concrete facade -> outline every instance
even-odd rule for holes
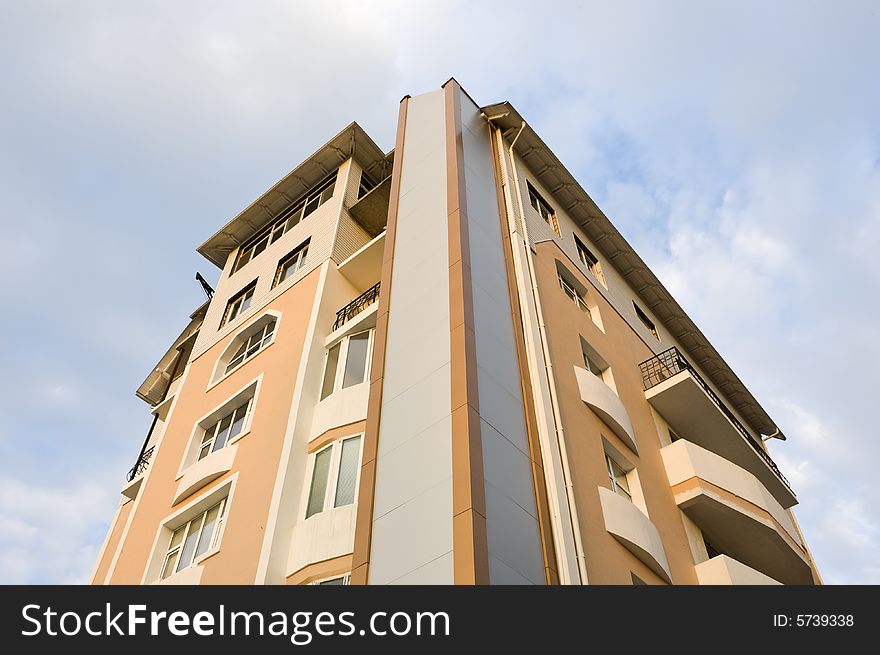
[[[798,500],[766,451],[765,439],[777,426],[582,189],[509,103],[480,106],[452,79],[438,90],[401,100],[394,151],[384,152],[353,122],[203,244],[198,250],[221,269],[217,289],[138,390],[156,418],[128,477],[93,575],[93,584],[314,584],[329,580],[355,584],[758,584],[821,582],[791,509]],[[284,258],[307,242],[305,261],[284,278]],[[241,310],[229,309],[251,283],[255,289]],[[333,193],[312,192],[335,171]],[[235,271],[239,253],[253,248],[254,255]],[[297,222],[283,219],[303,204]]]

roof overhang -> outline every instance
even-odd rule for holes
[[[351,157],[375,180],[382,180],[390,173],[392,154],[383,152],[356,122],[354,121],[258,198],[199,247],[197,251],[222,270],[230,252],[243,243],[266,225],[280,212]]]
[[[572,175],[509,102],[503,102],[485,106],[481,110],[502,132],[508,142],[522,128],[522,133],[516,141],[515,150],[531,171],[550,192],[620,274],[661,321],[692,359],[724,395],[753,430],[760,434],[771,435],[777,430],[775,423],[686,313]]]
[[[203,322],[210,301],[207,301],[191,314],[189,323],[173,343],[137,390],[135,395],[154,407],[162,401],[176,371],[181,364],[185,365],[187,361],[179,361],[184,358],[188,360],[197,335]]]

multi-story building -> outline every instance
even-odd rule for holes
[[[154,423],[131,471],[93,576],[93,583],[552,584],[812,584],[821,581],[791,509],[797,497],[766,451],[768,437],[785,438],[770,417],[613,225],[510,103],[480,106],[452,79],[439,90],[401,100],[394,151],[386,154],[353,122],[206,241],[198,250],[222,271],[213,298],[199,309],[137,392],[150,405]]]

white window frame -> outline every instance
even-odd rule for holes
[[[358,384],[369,383],[371,371],[372,356],[375,334],[375,328],[371,328],[354,331],[331,344],[326,348],[324,365],[320,381],[321,387],[319,391],[319,397],[321,401],[328,399],[343,388],[345,366],[347,362],[349,353],[349,345],[351,338],[369,332],[364,375],[364,380]],[[327,374],[327,367],[329,363],[329,354],[332,348],[338,345],[340,347],[338,359],[336,365],[333,387],[329,393],[323,397],[324,384]],[[359,385],[351,385],[349,388]]]
[[[642,308],[633,301],[632,303],[636,316],[640,322],[655,338],[659,342],[661,341],[660,336],[655,323]]]
[[[342,579],[343,581],[341,586],[350,586],[351,573],[346,573],[344,574],[339,574],[325,577],[308,583],[310,585],[318,586],[323,585],[333,580]]]
[[[195,556],[189,566],[181,571],[197,566],[220,551],[232,508],[239,473],[235,473],[227,480],[199,498],[192,500],[172,514],[162,519],[156,533],[151,550],[151,556],[142,576],[141,584],[160,583],[173,580],[175,574],[163,579],[162,574],[172,538],[175,531],[206,512],[225,499],[223,519],[212,538],[212,543],[208,550],[197,558]]]
[[[581,311],[592,318],[592,314],[591,310],[582,296],[562,275],[558,273],[557,276],[560,287],[567,296],[572,299]]]
[[[629,472],[609,453],[605,451],[606,467],[610,482],[612,491],[617,494],[625,498],[633,503],[633,496],[628,476]],[[614,468],[615,466],[619,469],[625,484],[624,487],[618,480],[618,475],[615,474]]]
[[[237,254],[230,276],[240,270],[318,208],[333,197],[338,179],[339,168],[315,185],[286,208],[271,222],[244,243]],[[257,244],[261,246],[257,252]]]
[[[220,326],[221,328],[230,323],[247,311],[251,307],[255,293],[258,279],[255,279],[232,297],[228,300]]]
[[[276,268],[276,272],[273,281],[273,288],[274,288],[291,278],[306,264],[311,239],[307,239],[280,260]],[[294,263],[290,273],[286,278],[281,277],[290,262]]]
[[[276,342],[281,323],[282,314],[274,310],[265,310],[238,331],[228,344],[216,361],[214,371],[206,390],[209,390],[231,375],[249,361],[264,351]],[[265,326],[274,321],[275,325],[271,339],[264,344],[265,336],[261,339],[261,346],[243,359],[239,364],[230,369],[229,365],[243,342],[247,342],[251,336],[262,330],[265,335]]]
[[[197,564],[219,550],[219,545],[226,519],[228,497],[223,497],[219,502],[211,505],[202,512],[185,523],[172,531],[169,541],[169,546],[163,558],[159,576],[159,580],[165,580],[180,572]],[[207,515],[218,506],[219,510],[216,522],[209,537],[209,544],[206,550],[201,554],[197,554],[197,549],[204,536],[202,532]],[[199,531],[193,549],[192,558],[185,566],[181,566],[182,562],[180,558],[187,540],[194,528]],[[177,555],[173,570],[169,574],[165,575],[166,568],[172,555]],[[183,535],[179,543],[171,548],[174,535],[183,530]]]
[[[576,234],[573,234],[577,253],[580,260],[591,274],[607,289],[607,282],[598,257],[588,247]]]
[[[527,180],[526,182],[530,205],[554,231],[557,236],[561,236],[558,219],[556,211],[534,186]]]
[[[239,439],[248,430],[253,410],[253,396],[238,404],[237,402],[230,412],[226,413],[207,428],[202,428],[202,438],[199,445],[195,461],[200,461],[213,453],[223,449]],[[236,435],[229,435],[221,448],[215,448],[216,441],[220,426],[226,418],[230,417],[230,423],[227,429],[231,429],[240,415],[240,411],[244,414],[242,418],[241,429]],[[207,447],[207,452],[202,456],[202,451]]]
[[[350,505],[356,505],[359,491],[361,467],[363,452],[363,433],[359,433],[340,438],[309,455],[307,466],[308,473],[303,496],[303,507],[301,515],[304,520],[311,518],[338,507],[346,507]],[[336,506],[336,496],[343,443],[355,439],[359,439],[357,463],[355,477],[354,499],[353,503]],[[315,463],[318,455],[329,450],[331,451],[328,476],[323,505],[320,510],[309,516],[308,512],[311,496],[311,488],[315,470]]]

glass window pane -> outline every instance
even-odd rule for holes
[[[169,551],[177,546],[182,542],[185,530],[185,526],[180,528],[173,533],[169,548]]]
[[[303,213],[303,217],[307,216],[315,210],[319,205],[320,201],[320,197],[313,198],[305,205]]]
[[[342,388],[344,388],[358,384],[364,381],[365,377],[366,366],[369,342],[369,332],[366,332],[351,336],[348,342],[348,351],[346,359]]]
[[[314,469],[311,483],[306,515],[307,518],[323,510],[329,474],[331,448],[327,448],[316,455],[314,463]]]
[[[247,413],[249,402],[241,406],[235,410],[234,421],[230,428],[228,439],[232,439],[241,433]]]
[[[232,416],[228,415],[221,420],[217,434],[213,446],[212,451],[216,451],[224,447],[229,436],[229,429],[231,424]]]
[[[339,578],[334,578],[327,580],[321,581],[318,585],[345,585],[345,577],[337,577]]]
[[[172,553],[167,556],[161,575],[161,579],[164,579],[168,577],[173,573],[180,553],[179,548]]]
[[[329,350],[325,369],[321,395],[322,400],[332,393],[334,388],[336,372],[339,356],[340,344],[336,344]]]
[[[199,516],[191,522],[189,531],[184,542],[180,559],[178,563],[177,570],[179,571],[189,566],[192,562],[193,557],[199,534],[199,526],[203,516]]]
[[[211,449],[212,443],[208,443],[204,445],[200,449],[197,460],[200,460],[206,457],[209,453]]]
[[[334,506],[338,507],[354,503],[360,451],[360,437],[344,440],[342,446]]]
[[[219,504],[208,511],[195,552],[195,557],[199,557],[207,551],[212,541],[212,537],[219,514],[220,506]]]

